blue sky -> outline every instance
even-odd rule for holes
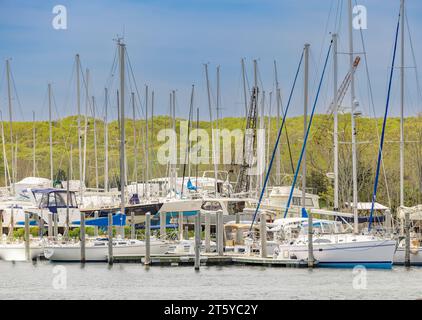
[[[339,51],[348,51],[346,0],[120,0],[54,0],[32,1],[0,0],[0,60],[0,109],[7,115],[7,101],[4,68],[4,60],[10,57],[19,100],[15,97],[13,101],[15,119],[30,120],[35,109],[37,119],[45,119],[48,114],[46,99],[47,83],[52,82],[56,102],[54,116],[61,117],[76,113],[75,90],[72,75],[75,54],[80,53],[83,68],[89,68],[92,75],[90,95],[96,95],[99,115],[103,113],[103,93],[114,57],[116,34],[124,35],[139,90],[143,96],[144,84],[155,90],[156,113],[163,114],[168,111],[168,98],[170,90],[177,90],[177,116],[187,117],[191,85],[196,84],[196,106],[200,108],[201,117],[206,119],[208,114],[203,64],[208,62],[214,102],[216,87],[215,74],[216,66],[221,65],[221,102],[223,116],[243,116],[240,58],[246,58],[249,79],[252,80],[252,59],[258,59],[260,76],[264,90],[268,93],[274,89],[273,60],[277,60],[281,88],[284,96],[288,94],[301,50],[305,42],[311,43],[311,98],[315,95],[316,81],[321,71],[322,63],[330,38],[329,32],[338,31],[340,36]],[[363,30],[377,115],[382,115],[385,104],[387,81],[399,5],[399,0],[361,0],[357,4],[366,5],[368,12],[368,30]],[[408,19],[418,66],[422,52],[421,39],[422,21],[418,18],[422,13],[421,0],[407,0]],[[407,95],[406,115],[422,111],[415,84],[415,70],[409,67],[406,71]],[[371,116],[364,63],[357,72],[357,92],[362,111]],[[68,30],[56,30],[52,28],[53,8],[57,3],[67,7]],[[330,63],[317,112],[326,112],[332,95],[332,67]],[[302,114],[302,82],[299,81],[290,115]],[[396,75],[393,86],[391,115],[398,115],[399,83]],[[340,55],[339,78],[340,82],[347,71],[347,55]],[[355,31],[355,52],[362,52],[359,31]],[[409,49],[406,54],[407,66],[414,66]],[[346,108],[350,99],[346,98],[344,102]]]

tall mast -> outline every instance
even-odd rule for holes
[[[10,174],[7,160],[6,147],[5,141],[4,126],[4,122],[2,113],[0,110],[1,126],[1,130],[2,148],[3,152],[4,172],[5,186],[7,189],[8,185],[8,179],[10,182]]]
[[[107,88],[104,89],[105,99],[105,107],[104,128],[104,152],[105,156],[104,163],[104,186],[105,192],[109,192],[109,188],[108,163],[108,93]]]
[[[95,168],[96,188],[98,192],[99,186],[99,182],[98,165],[98,161],[97,144],[97,140],[96,121],[96,113],[95,98],[96,97],[92,96],[92,104],[93,116],[93,120],[94,140],[94,152],[95,164]]]
[[[310,45],[305,43],[304,52],[304,59],[305,64],[304,65],[304,124],[304,140],[305,142],[307,131],[308,123],[307,119],[308,113],[308,99],[309,77],[309,49]],[[305,147],[303,154],[302,165],[302,195],[301,202],[302,208],[306,208],[306,176],[307,172],[306,159],[306,154],[307,152]]]
[[[35,178],[36,174],[36,135],[35,118],[35,111],[33,111],[33,175]]]
[[[77,109],[78,115],[77,119],[78,131],[78,142],[79,164],[79,181],[80,179],[79,188],[80,204],[82,204],[83,196],[83,175],[82,152],[81,121],[81,117],[80,94],[80,59],[79,54],[76,54],[76,80],[77,102]]]
[[[138,184],[138,178],[137,159],[137,148],[136,129],[136,118],[135,107],[134,92],[132,92],[131,95],[132,104],[133,118],[133,123],[134,147],[134,177],[136,185],[135,184],[136,191],[135,191],[137,195],[139,195]]]
[[[219,122],[220,120],[220,66],[217,66],[216,72],[217,76],[217,90],[216,95],[217,93],[216,104],[216,121],[217,119],[216,125],[216,129],[219,130],[220,126]]]
[[[338,132],[338,92],[337,94],[338,88],[338,67],[337,44],[337,34],[334,33],[332,36],[333,46],[333,58],[334,70],[333,79],[334,101],[334,131],[333,135],[334,145],[334,211],[339,211],[339,178],[338,171],[339,155]]]
[[[264,138],[263,143],[261,147],[261,152],[259,152],[257,156],[261,159],[259,162],[260,164],[259,169],[259,182],[257,186],[258,188],[258,193],[262,190],[265,171],[265,160],[264,162],[265,156],[265,125],[264,121],[265,113],[265,91],[262,91],[261,108],[260,120],[259,125],[260,129],[264,134]]]
[[[214,180],[215,195],[217,198],[218,191],[217,178],[218,180],[217,167],[216,148],[216,144],[219,143],[216,136],[215,137],[214,130],[212,111],[211,100],[210,88],[208,72],[208,65],[204,63],[206,77],[207,89],[208,105],[210,122],[211,130],[211,136],[214,138],[211,140],[217,140],[217,141],[213,141],[212,146],[212,151],[213,153],[212,160],[214,163],[214,174],[215,182]]]
[[[121,197],[121,213],[125,215],[125,107],[124,103],[125,89],[125,44],[120,41],[118,42],[119,48],[120,70],[120,175]]]
[[[405,150],[404,139],[404,62],[405,56],[404,58],[405,41],[404,37],[405,9],[405,0],[401,0],[401,62],[400,77],[401,97],[400,95],[401,100],[400,121],[400,206],[404,206],[404,154]]]
[[[357,159],[356,136],[355,109],[356,103],[357,105],[355,93],[354,73],[351,72],[351,115],[352,137],[352,163],[353,185],[353,205],[354,227],[354,233],[358,233],[358,197],[357,174]],[[350,70],[353,70],[354,57],[353,38],[353,23],[352,4],[352,0],[348,0],[349,18],[349,54]]]
[[[177,156],[176,157],[172,159],[171,167],[172,183],[172,189],[175,195],[176,193],[176,183],[177,177],[176,168]],[[176,132],[176,118],[175,114],[176,104],[176,95],[175,90],[173,90],[172,95],[172,122],[173,132]],[[177,150],[176,141],[173,146],[173,151],[177,154]]]
[[[151,95],[151,134],[153,137],[154,133],[154,90],[152,90]],[[152,168],[154,168],[153,165]]]
[[[52,111],[51,104],[52,100],[51,91],[51,85],[49,82],[48,87],[48,95],[49,115],[49,139],[50,159],[50,175],[51,185],[54,186],[54,177],[53,158],[53,151],[52,132]]]
[[[275,59],[274,61],[274,70],[275,80],[276,94],[277,114],[276,124],[277,126],[277,130],[279,130],[280,124],[281,104],[281,98],[279,86],[278,79],[277,65]],[[281,166],[280,159],[281,161],[280,153],[281,149],[279,145],[277,145],[276,158],[276,185],[280,187],[281,181]]]
[[[11,154],[11,181],[12,193],[14,196],[15,192],[15,179],[14,181],[15,175],[13,162],[14,160],[14,156],[13,135],[13,124],[12,103],[11,89],[10,72],[10,64],[9,60],[6,60],[7,85],[8,95],[9,118],[10,128],[10,132]]]
[[[146,142],[145,161],[146,165],[145,172],[145,183],[147,188],[146,189],[146,198],[149,199],[149,148],[149,142],[148,121],[148,104],[149,100],[148,89],[148,85],[146,85],[145,90],[145,111],[146,109],[145,119],[146,123],[145,128],[145,138]]]
[[[89,95],[89,69],[86,69],[86,80],[85,93],[86,97],[85,102],[85,113],[84,120],[85,118],[84,131],[84,137],[83,156],[83,182],[86,183],[86,178],[87,150],[87,140],[88,120],[88,115]]]
[[[243,91],[244,101],[245,113],[245,117],[249,116],[248,115],[248,105],[247,92],[246,79],[246,75],[244,59],[242,57],[241,62],[242,73]]]
[[[70,164],[69,175],[68,180],[72,180],[73,178],[73,146],[74,145],[70,144]]]

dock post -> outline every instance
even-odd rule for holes
[[[25,215],[25,256],[27,261],[30,261],[30,245],[29,232],[30,234],[29,225],[29,213],[26,212]]]
[[[108,261],[109,265],[113,264],[113,223],[112,212],[109,212],[108,215]]]
[[[217,226],[216,230],[217,236],[217,252],[219,256],[223,256],[224,254],[224,229],[223,212],[222,210],[218,210],[217,213]]]
[[[183,224],[183,214],[184,213],[180,212],[178,214],[178,220],[179,236],[179,240],[183,240],[183,231],[184,233]]]
[[[80,227],[80,245],[81,253],[80,251],[81,259],[81,263],[85,263],[86,259],[85,236],[85,216],[84,212],[81,212]]]
[[[267,248],[267,239],[266,220],[266,214],[263,212],[261,212],[260,217],[260,231],[261,249],[260,247],[261,258],[266,258],[268,257]]]
[[[161,240],[164,240],[166,236],[166,213],[161,211],[160,212],[160,236]]]
[[[39,238],[42,239],[44,234],[44,224],[43,215],[43,211],[41,208],[40,215],[38,217],[38,224],[39,230],[38,235],[39,233]]]
[[[145,229],[145,257],[144,264],[146,265],[150,265],[151,261],[150,252],[150,235],[151,217],[150,212],[147,212],[146,214]]]
[[[210,212],[206,211],[208,212],[205,212],[205,252],[208,253],[211,251],[210,248],[210,237],[211,233],[210,224]]]
[[[308,268],[313,268],[314,266],[313,244],[313,219],[311,209],[309,209],[307,213],[308,217]],[[302,210],[306,210],[303,206]]]
[[[131,239],[135,239],[136,238],[135,231],[135,220],[134,222],[135,218],[134,212],[132,209],[131,216]]]
[[[98,237],[98,226],[94,226],[94,236],[97,237]],[[98,211],[95,211],[94,214],[94,219],[98,219]]]
[[[52,214],[50,211],[48,214],[48,238],[51,238],[53,235],[53,219]]]
[[[406,210],[405,213],[405,259],[404,263],[406,267],[410,267],[410,214],[408,210]]]
[[[194,268],[195,270],[199,270],[200,268],[200,258],[201,238],[201,228],[200,211],[198,211],[196,216],[195,217],[195,264]]]
[[[53,235],[55,239],[57,238],[58,234],[58,213],[55,213],[53,216]]]
[[[189,229],[188,225],[184,225],[184,230],[183,239],[188,240],[189,238]]]

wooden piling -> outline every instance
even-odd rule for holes
[[[178,214],[178,220],[179,236],[179,240],[183,240],[183,214],[184,213],[180,212]]]
[[[267,239],[266,220],[266,214],[262,212],[260,215],[260,231],[261,249],[260,247],[261,258],[267,258],[268,255],[267,250]]]
[[[308,267],[313,269],[314,265],[313,244],[313,218],[311,210],[309,209],[307,213],[308,215]],[[304,208],[301,210],[305,210]]]
[[[195,217],[195,259],[194,266],[195,270],[199,270],[200,266],[200,258],[201,238],[201,228],[200,211],[198,211],[196,216]]]
[[[145,257],[144,264],[146,265],[150,265],[151,261],[150,248],[150,237],[151,217],[150,212],[147,212],[145,216],[146,217],[145,226]]]
[[[161,211],[160,212],[160,236],[161,240],[164,240],[166,236],[166,213]]]
[[[24,234],[25,240],[25,256],[27,261],[29,261],[31,260],[30,255],[30,241],[29,237],[30,233],[29,224],[29,213],[25,213],[25,236]]]
[[[135,217],[134,212],[132,209],[131,216],[131,233],[130,235],[131,239],[135,239],[136,238],[135,221]]]
[[[216,226],[217,226],[216,230],[217,238],[217,252],[219,256],[225,255],[224,254],[224,227],[223,216],[223,212],[224,211],[220,210],[218,211],[217,212],[217,221]]]
[[[205,252],[208,253],[211,251],[210,248],[210,238],[211,234],[210,223],[210,212],[206,212],[205,215]]]
[[[53,214],[53,234],[54,238],[57,238],[58,234],[58,213],[54,213],[56,214]]]
[[[108,215],[108,262],[110,265],[113,264],[113,223],[112,212],[109,212]]]
[[[4,235],[3,234],[3,210],[0,210],[0,236]]]
[[[52,214],[50,211],[48,214],[48,238],[54,237],[53,236],[53,219]]]
[[[405,213],[405,259],[404,263],[406,267],[410,267],[410,214],[408,210],[406,210]]]
[[[98,226],[94,226],[94,236],[97,237],[98,237]],[[97,219],[98,217],[98,211],[95,211],[94,214],[94,219]]]
[[[81,262],[84,263],[85,263],[86,259],[86,250],[85,243],[86,239],[85,234],[85,215],[82,211],[81,213],[80,226],[80,240],[81,258]]]

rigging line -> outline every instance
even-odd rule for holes
[[[260,208],[260,206],[266,187],[270,174],[274,159],[278,149],[278,147],[285,122],[287,113],[290,107],[291,100],[293,95],[297,80],[301,67],[303,59],[304,54],[304,50],[303,48],[300,59],[294,79],[286,108],[286,112],[283,117],[281,126],[280,126],[275,144],[272,152],[272,156],[270,162],[268,166],[267,171],[261,192],[259,200],[256,207],[252,221],[250,226],[249,231],[251,231],[258,212]]]
[[[73,79],[75,68],[76,61],[74,61],[72,65],[72,70],[71,75],[69,79],[69,81],[67,85],[66,95],[64,101],[64,107],[66,111],[68,108],[69,99],[71,88],[72,87],[71,83],[73,83]],[[71,114],[70,115],[71,117]]]
[[[372,83],[370,77],[368,60],[366,48],[362,30],[363,29],[359,28],[359,32],[361,40],[363,52],[363,54],[365,62],[365,68],[368,84],[368,92],[370,99],[371,103],[371,107],[375,122],[376,126],[377,129],[378,127],[378,118],[377,120],[373,94]],[[382,163],[382,167],[384,179],[389,205],[390,209],[392,206],[391,196],[390,194],[387,173],[386,175],[386,170],[385,165],[383,160]],[[378,142],[380,142],[380,138],[378,128],[376,131]],[[383,154],[382,156],[382,161],[383,159]],[[355,2],[357,5],[356,1]]]
[[[416,82],[417,90],[419,97],[420,101],[422,101],[422,95],[420,83],[419,78],[418,69],[415,54],[412,37],[411,34],[408,20],[406,12],[405,11],[405,16],[408,33],[408,34],[410,45],[412,56],[413,61],[415,69]]]
[[[398,16],[398,20],[396,30],[395,41],[394,45],[393,56],[391,66],[389,83],[388,87],[387,98],[384,117],[382,129],[381,140],[380,142],[378,156],[376,173],[373,193],[371,207],[368,229],[370,232],[372,224],[374,209],[374,204],[376,200],[379,172],[384,140],[386,124],[388,115],[389,106],[391,89],[394,70],[395,62],[397,47],[398,38],[400,23],[401,11]]]
[[[12,71],[10,71],[10,73],[14,90],[15,95],[18,103],[19,109],[22,119],[23,122],[24,120],[24,118],[22,106],[20,100],[16,86],[14,76]]]
[[[301,164],[306,146],[310,131],[313,120],[316,107],[321,89],[326,69],[331,50],[332,46],[332,42],[331,40],[329,47],[325,60],[324,66],[319,83],[312,110],[307,129],[303,143],[302,148],[299,159],[297,165],[289,196],[286,206],[284,214],[284,218],[286,218],[291,202],[293,195],[293,193],[297,179]]]
[[[141,100],[138,88],[134,74],[131,61],[129,56],[127,48],[126,49],[125,51],[128,64],[134,84],[137,95],[137,96],[139,103],[140,111],[141,109],[140,117],[145,117],[145,111],[142,105],[142,100]],[[128,71],[129,73],[129,70]]]

